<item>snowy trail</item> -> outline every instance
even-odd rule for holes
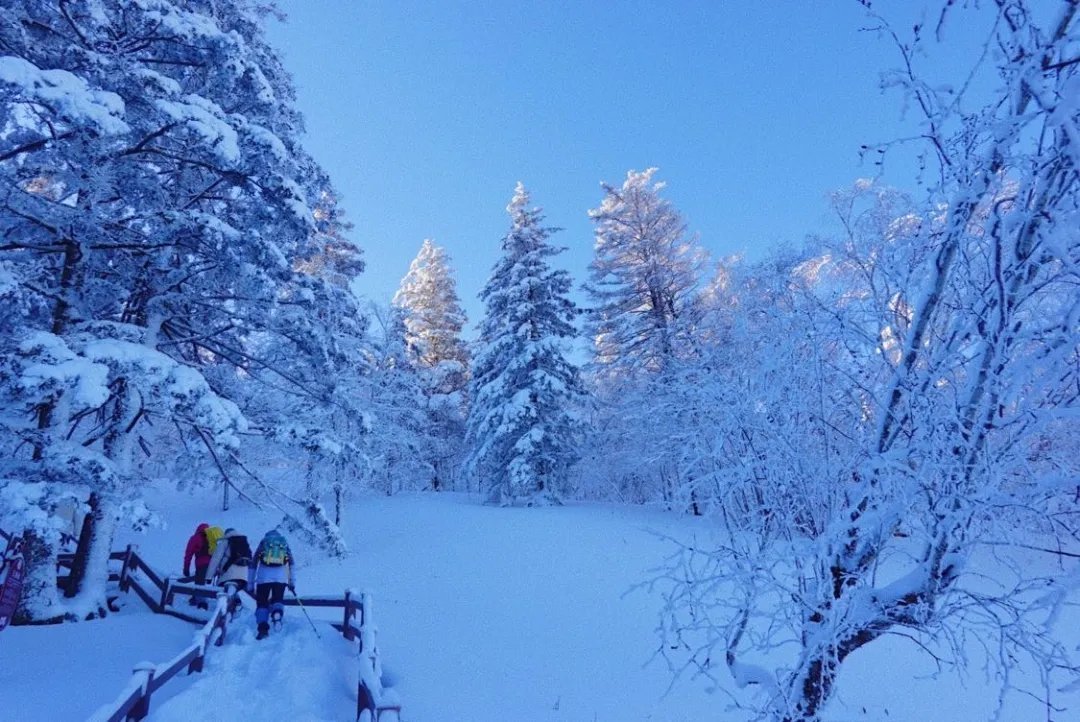
[[[252,611],[248,607],[231,626],[226,644],[208,653],[204,672],[182,691],[160,702],[155,694],[149,718],[152,722],[189,722],[196,719],[234,719],[255,722],[350,720],[355,718],[358,663],[353,648],[328,625],[319,625],[320,640],[298,612],[286,617],[283,629],[276,631],[266,640],[256,641]],[[168,694],[167,686],[158,694]]]

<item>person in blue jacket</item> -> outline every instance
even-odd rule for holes
[[[248,586],[255,597],[256,605],[257,639],[263,639],[269,635],[271,621],[277,623],[281,621],[284,611],[284,594],[286,587],[295,594],[295,581],[294,558],[285,537],[276,528],[267,532],[256,548],[248,574]]]

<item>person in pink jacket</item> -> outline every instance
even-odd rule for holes
[[[211,554],[205,530],[209,528],[209,523],[201,523],[188,540],[185,551],[183,569],[185,576],[191,576],[191,564],[194,560],[195,568],[195,581],[199,584],[204,584],[206,580],[206,574],[211,558]]]
[[[208,539],[205,532],[209,527],[209,523],[201,523],[189,539],[186,546],[183,566],[184,576],[191,576],[191,564],[194,560],[195,573],[194,580],[196,584],[205,584],[207,579],[207,572],[211,558]],[[190,605],[206,608],[209,606],[204,602],[199,602],[196,597],[191,597]]]

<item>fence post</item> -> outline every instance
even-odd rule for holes
[[[208,646],[209,638],[210,634],[199,634],[201,638],[197,640],[198,648],[198,655],[189,663],[188,670],[188,674],[197,673],[201,673],[204,668],[204,661]],[[212,634],[213,630],[209,633]]]
[[[235,593],[235,585],[233,585],[231,594],[225,591],[219,592],[217,596],[216,619],[214,626],[215,630],[221,630],[214,641],[215,646],[222,646],[224,642],[225,638],[232,598]]]
[[[141,662],[133,667],[133,674],[144,673],[144,680],[142,686],[142,695],[137,703],[128,713],[127,719],[136,721],[144,719],[149,713],[151,694],[151,687],[154,677],[156,667],[153,663],[147,662]]]
[[[343,634],[346,640],[351,641],[354,639],[351,623],[351,621],[355,613],[353,606],[352,595],[351,590],[347,589],[344,595],[344,607]]]
[[[165,576],[159,605],[162,611],[164,611],[168,603],[169,605],[171,594],[171,587],[172,583],[171,576]]]
[[[128,580],[129,570],[132,565],[132,561],[133,557],[136,553],[134,545],[129,544],[126,549],[121,568],[118,582],[120,591],[126,592],[130,589],[130,584]]]
[[[358,683],[357,696],[357,720],[360,720],[364,711],[369,711],[369,719],[375,720],[377,715],[377,711],[373,696],[366,684],[362,675]]]
[[[361,652],[370,660],[372,670],[375,674],[377,679],[381,678],[381,672],[376,643],[376,628],[369,623],[372,613],[372,596],[365,591],[362,595],[362,608],[363,620],[360,628],[361,634]]]

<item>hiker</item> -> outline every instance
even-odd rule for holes
[[[207,572],[207,578],[210,582],[223,586],[231,583],[236,585],[238,590],[243,590],[246,586],[252,554],[247,537],[230,527],[224,531],[223,536],[219,539],[214,552],[210,560]]]
[[[253,557],[253,563],[248,570],[248,584],[256,600],[257,639],[263,639],[269,635],[270,623],[280,624],[284,611],[284,594],[286,587],[295,594],[295,582],[294,559],[285,537],[276,529],[269,530],[259,544]]]
[[[251,563],[251,550],[247,538],[232,528],[227,528],[218,542],[207,569],[207,577],[209,581],[228,589],[229,585],[233,585],[237,592],[244,590],[247,584],[248,570]],[[239,595],[233,597],[229,612],[234,614],[241,605]]]
[[[188,540],[185,551],[183,569],[185,578],[191,576],[191,564],[193,560],[195,570],[194,579],[195,583],[201,585],[207,582],[207,571],[218,539],[221,535],[221,529],[204,522],[198,525],[195,532]],[[192,606],[197,606],[204,609],[208,608],[208,604],[192,596],[189,602]]]

